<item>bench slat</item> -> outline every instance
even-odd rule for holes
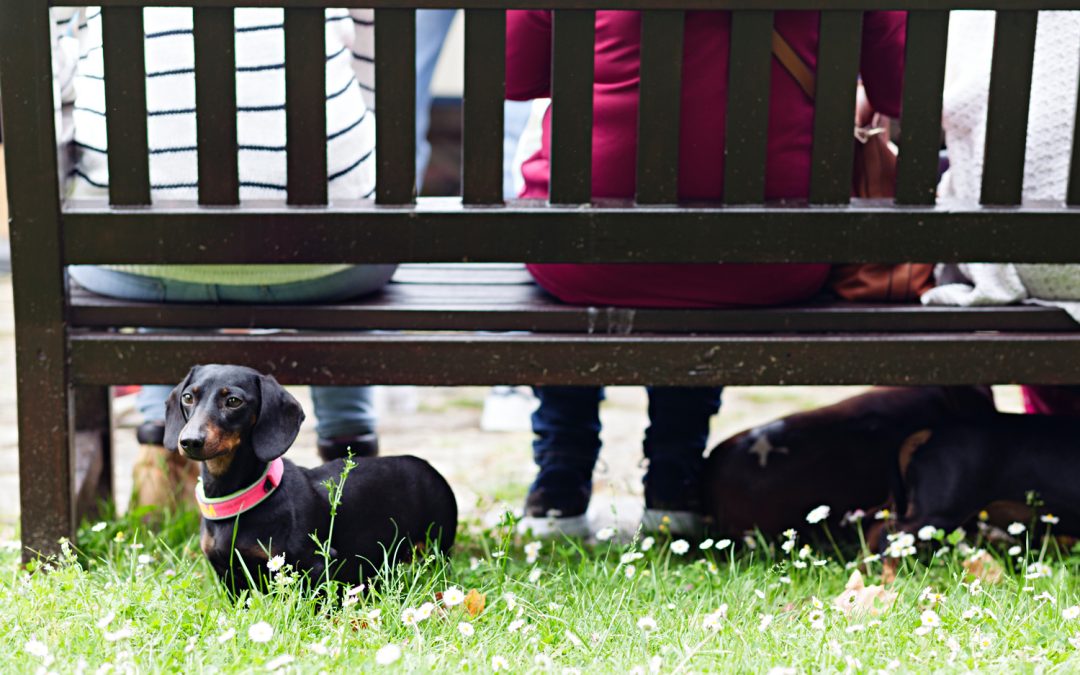
[[[908,13],[905,61],[905,72],[913,76],[905,76],[903,96],[903,116],[901,132],[901,144],[903,151],[898,158],[896,198],[897,204],[934,204],[936,195],[941,143],[941,118],[949,18],[949,13],[944,11],[918,11]]]
[[[1027,124],[1037,19],[1038,13],[1034,11],[998,11],[996,20],[987,116],[981,202],[990,205],[1012,205],[1021,203],[1023,182]]]
[[[1080,228],[1076,228],[1077,210],[1061,208],[956,208],[948,204],[904,210],[872,201],[841,207],[734,207],[708,209],[653,207],[555,207],[516,202],[513,207],[476,209],[461,206],[459,200],[426,199],[417,207],[377,207],[370,204],[341,202],[327,208],[290,210],[252,203],[241,209],[164,205],[139,210],[73,206],[65,210],[65,264],[160,264],[430,262],[867,262],[898,263],[906,260],[1080,263]]]
[[[851,172],[854,159],[854,141],[852,134],[855,104],[855,88],[859,73],[859,55],[862,44],[863,12],[822,12],[818,48],[818,82],[815,93],[813,121],[813,148],[810,161],[810,203],[815,204],[847,204],[851,197]]]
[[[325,385],[362,384],[408,384],[445,386],[514,384],[702,386],[717,385],[778,385],[811,384],[954,385],[976,383],[1080,384],[1080,333],[978,334],[824,335],[641,337],[581,335],[445,335],[298,334],[247,335],[120,334],[100,332],[71,335],[71,375],[76,384],[112,384],[120,382],[173,383],[180,380],[193,363],[213,361],[246,365],[274,375],[283,382]]]
[[[861,47],[862,11],[827,11],[821,13],[819,35],[810,190],[810,202],[816,204],[844,204],[849,202],[852,189],[853,143],[853,116]]]
[[[386,8],[375,10],[375,66],[377,101],[376,147],[377,177],[376,200],[379,204],[411,204],[415,197],[415,42],[416,38],[415,9]]]
[[[503,197],[503,140],[504,118],[506,15],[503,10],[465,10],[465,46],[463,120],[462,195],[466,204],[501,204]]]
[[[109,187],[110,203],[116,205],[144,205],[150,203],[150,193],[143,15],[141,8],[116,8],[102,9],[103,51],[107,120]]]
[[[553,12],[552,25],[553,38],[551,84],[552,101],[551,114],[551,158],[550,202],[554,204],[582,204],[591,201],[591,182],[595,12],[590,10],[558,10]]]
[[[239,204],[234,13],[232,9],[200,8],[194,10],[194,28],[199,194],[199,203],[209,205]]]
[[[732,15],[728,92],[727,122],[725,140],[724,200],[728,204],[761,204],[765,196],[765,164],[767,153],[770,83],[772,70],[771,37],[773,26],[773,11],[736,11]]]
[[[285,73],[287,117],[287,165],[288,203],[294,205],[318,205],[327,203],[327,157],[325,33],[325,11],[320,9],[296,8],[285,8],[285,42],[286,64]]]
[[[427,283],[392,283],[378,294],[345,303],[292,306],[255,305],[170,304],[131,302],[96,295],[75,286],[71,295],[70,322],[76,327],[270,328],[376,330],[565,332],[586,334],[699,333],[770,333],[774,332],[829,333],[1019,331],[1078,331],[1078,326],[1062,309],[1032,306],[963,308],[892,304],[861,304],[822,300],[796,306],[720,310],[638,309],[570,306],[557,302],[533,284],[499,283],[488,285],[431,282]]]
[[[678,201],[679,129],[685,12],[676,10],[652,10],[641,13],[641,44],[637,147],[636,202],[643,204],[670,204]]]

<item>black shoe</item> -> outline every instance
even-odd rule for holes
[[[151,422],[144,423],[137,428],[136,435],[138,442],[142,445],[163,445],[165,431],[163,422]]]
[[[317,444],[318,453],[324,462],[342,459],[350,455],[354,457],[376,457],[379,452],[378,438],[376,433],[371,433],[355,436],[346,436],[327,439],[319,438]]]
[[[644,481],[646,506],[642,520],[643,531],[658,532],[674,536],[699,537],[703,531],[702,504],[700,486],[701,462],[693,458],[688,462],[679,455],[669,458],[651,458]]]
[[[701,462],[689,462],[678,459],[655,458],[650,459],[647,472],[644,478],[644,487],[646,508],[667,511],[683,511],[700,512],[702,507],[700,488]]]

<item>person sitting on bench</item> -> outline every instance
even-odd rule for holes
[[[68,271],[70,278],[94,293],[136,301],[195,303],[300,303],[341,301],[381,289],[394,273],[394,265],[283,265],[179,266],[143,265],[135,266],[71,266]],[[144,9],[149,161],[152,200],[196,200],[198,196],[193,21],[191,8],[150,8]],[[284,63],[284,16],[282,8],[243,8],[235,10],[238,159],[240,199],[284,200],[286,193],[286,129]],[[374,49],[373,11],[327,10],[325,17],[328,190],[329,200],[371,198],[375,188]],[[62,102],[73,103],[73,143],[77,154],[70,178],[72,198],[102,198],[109,194],[101,9],[53,9],[57,36],[56,69]],[[136,403],[146,422],[137,430],[142,449],[135,468],[135,505],[170,505],[191,486],[186,481],[198,468],[161,447],[168,386],[144,386]],[[370,455],[378,453],[372,394],[370,387],[312,387],[320,456],[329,459],[347,454]]]
[[[562,301],[575,304],[639,307],[726,307],[771,305],[796,302],[815,296],[827,279],[828,264],[742,265],[541,264],[528,266],[537,283]],[[585,535],[592,474],[600,447],[598,407],[604,393],[593,387],[538,387],[540,406],[534,415],[534,454],[539,471],[526,500],[526,525],[538,533],[551,530]],[[695,11],[686,14],[682,71],[678,198],[689,202],[722,200],[731,13]],[[645,528],[656,529],[663,523],[675,534],[697,530],[701,505],[697,496],[710,417],[720,409],[720,388],[649,388],[650,426],[645,435],[644,452],[650,463],[645,478]],[[633,11],[597,11],[596,17],[592,171],[592,197],[630,199],[635,195],[641,14]],[[809,193],[814,104],[793,77],[775,58],[772,65],[767,157],[764,165],[766,200],[805,200]],[[906,15],[901,12],[866,12],[860,71],[871,105],[884,114],[898,118],[900,110]],[[509,11],[507,34],[507,98],[522,100],[550,96],[552,16],[549,11]],[[807,64],[816,65],[819,13],[787,11],[775,13],[775,29]],[[548,197],[551,114],[545,118],[542,148],[523,165],[525,199]]]

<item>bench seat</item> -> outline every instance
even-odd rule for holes
[[[519,265],[403,265],[384,292],[352,302],[326,305],[218,305],[137,303],[104,298],[74,287],[71,299],[71,375],[78,384],[176,382],[192,363],[213,361],[242,363],[271,372],[284,382],[472,385],[483,384],[653,384],[664,385],[755,384],[957,384],[972,381],[1057,383],[1080,377],[1080,330],[1062,309],[1030,306],[968,308],[889,304],[861,304],[822,299],[791,307],[724,310],[670,310],[573,307],[558,302],[539,289]],[[116,329],[135,326],[161,328],[162,333],[140,334]],[[221,335],[218,328],[285,329]]]

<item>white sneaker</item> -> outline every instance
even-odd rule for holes
[[[500,432],[531,431],[531,414],[540,404],[528,387],[497,386],[492,388],[485,399],[480,422],[480,430]]]
[[[551,515],[546,517],[524,516],[518,521],[517,528],[519,534],[530,534],[538,538],[553,538],[560,537],[587,538],[591,533],[588,515],[582,514],[578,516],[562,517]]]
[[[644,532],[658,532],[675,536],[696,538],[702,535],[704,531],[704,520],[701,514],[690,511],[675,511],[646,508],[642,516],[641,527]]]

